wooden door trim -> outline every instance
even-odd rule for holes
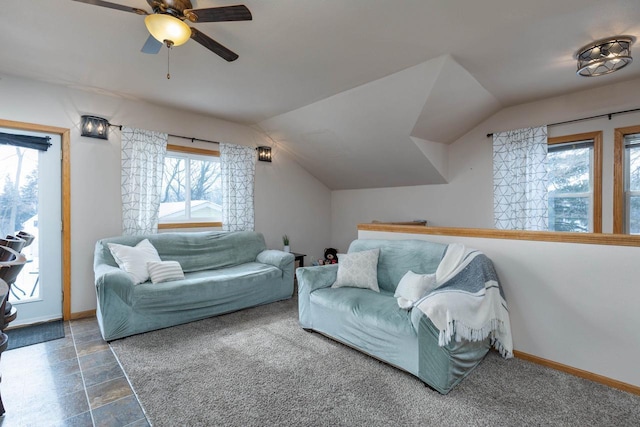
[[[61,177],[62,215],[62,289],[63,293],[62,298],[62,306],[63,320],[70,320],[71,316],[71,205],[70,201],[71,197],[70,174],[70,129],[31,123],[6,120],[0,119],[0,127],[21,130],[32,131],[59,135],[61,139],[62,161]]]

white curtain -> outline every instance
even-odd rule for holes
[[[251,147],[220,143],[220,157],[222,184],[222,215],[223,231],[249,231],[254,230],[254,180],[256,156],[255,149]]]
[[[123,230],[123,235],[138,235],[158,232],[158,214],[161,194],[164,162],[168,137],[166,133],[123,127],[122,132],[122,174],[121,179]]]
[[[548,230],[547,169],[546,165],[547,151],[547,126],[521,129],[496,133],[493,136],[494,208],[494,215],[495,227],[499,229],[532,230]]]

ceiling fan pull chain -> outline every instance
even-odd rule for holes
[[[167,79],[170,79],[170,56],[171,46],[168,42],[167,44],[168,49],[167,64]]]

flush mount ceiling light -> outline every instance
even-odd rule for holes
[[[185,43],[190,39],[192,34],[191,29],[189,26],[179,19],[169,14],[150,14],[145,19],[145,25],[152,36],[157,40],[165,44],[169,47],[175,46],[179,46]]]
[[[636,39],[631,36],[620,36],[598,40],[587,45],[578,50],[576,57],[578,61],[577,66],[577,74],[586,77],[605,75],[621,69],[632,62],[631,51],[631,45]]]

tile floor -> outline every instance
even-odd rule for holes
[[[95,317],[65,323],[65,338],[2,352],[0,364],[2,379],[0,387],[6,412],[0,419],[0,427],[59,426],[126,426],[137,427],[150,425],[120,366],[108,345],[101,337]]]

